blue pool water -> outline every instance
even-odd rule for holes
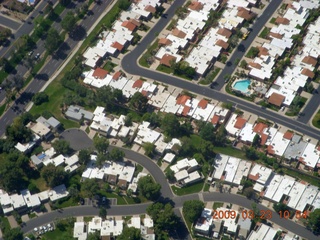
[[[251,80],[247,79],[246,80],[242,80],[235,83],[233,86],[234,89],[242,92],[246,94],[250,91],[249,90],[248,88],[251,82]]]

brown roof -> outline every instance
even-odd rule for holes
[[[130,21],[125,21],[120,25],[126,28],[130,31],[134,31],[135,30],[137,26]]]
[[[173,35],[180,38],[184,38],[186,35],[186,33],[182,31],[177,28],[176,28],[172,30],[172,35]]]
[[[215,125],[218,124],[218,123],[220,119],[221,118],[217,115],[214,115],[212,119],[211,118],[211,123]]]
[[[275,93],[272,93],[268,100],[269,103],[277,106],[280,107],[285,99],[285,96],[282,95],[274,92]]]
[[[191,108],[192,107],[186,106],[185,105],[183,110],[182,113],[183,116],[187,116],[187,115],[189,112]]]
[[[117,180],[117,175],[108,175],[107,182],[112,183],[110,184],[115,184]]]
[[[283,135],[283,138],[290,140],[291,140],[294,134],[292,133],[294,132],[288,131]]]
[[[204,99],[203,99],[199,101],[198,106],[199,107],[203,109],[205,109],[207,107],[208,101]]]
[[[118,42],[116,42],[118,41],[114,42],[111,46],[115,48],[120,51],[122,51],[122,50],[124,46]]]
[[[192,99],[191,98],[190,96],[184,95],[180,95],[176,100],[176,104],[179,105],[184,105],[187,101],[188,100]]]
[[[156,8],[150,5],[147,5],[144,10],[148,12],[155,13],[156,12]]]
[[[254,126],[253,131],[254,132],[261,134],[262,134],[264,129],[268,127],[269,126],[263,123],[258,123]]]
[[[306,68],[302,68],[304,69],[301,71],[301,75],[302,74],[309,77],[311,79],[313,79],[315,75],[316,74],[312,71]]]
[[[272,145],[268,145],[267,149],[267,153],[271,155],[274,155],[275,153],[274,149],[273,151],[273,146]]]
[[[259,178],[259,174],[258,173],[255,175],[249,174],[248,178],[252,180],[257,181]]]
[[[251,62],[248,63],[249,65],[250,66],[257,69],[261,69],[262,67],[259,63]]]
[[[121,75],[121,73],[122,72],[118,71],[113,75],[112,79],[114,80],[118,80]]]
[[[129,21],[133,24],[137,26],[138,28],[141,24],[141,22],[135,19],[130,19]]]
[[[307,64],[311,64],[314,68],[317,63],[317,60],[314,58],[310,56],[307,56],[303,58],[302,62],[306,63]]]
[[[137,79],[139,80],[136,80],[132,86],[132,88],[141,88],[143,84],[143,81],[141,79]]]
[[[216,32],[219,34],[228,38],[232,35],[232,32],[229,30],[225,28],[221,28]]]
[[[275,21],[276,25],[277,24],[289,25],[290,21],[289,19],[281,17],[278,16]]]
[[[191,4],[187,7],[192,10],[199,11],[203,8],[203,6],[201,2],[200,2],[195,1],[191,2]]]
[[[122,179],[119,179],[118,184],[117,185],[121,188],[126,188],[127,186],[127,181]]]
[[[252,19],[255,16],[254,13],[242,7],[238,7],[238,11],[237,16],[241,17],[242,18],[243,18],[248,21]]]
[[[93,73],[92,76],[99,79],[104,79],[108,73],[109,72],[105,70],[100,68],[96,68]]]
[[[317,150],[320,151],[320,145],[318,145]]]
[[[221,47],[226,50],[229,46],[230,45],[226,42],[220,39],[216,42],[216,46],[217,45]]]
[[[169,45],[173,42],[169,39],[165,38],[160,38],[158,42],[158,44]]]
[[[258,47],[257,47],[259,51],[259,55],[258,53],[259,56],[264,55],[265,56],[269,55],[268,49],[264,47],[260,46]]]
[[[176,60],[176,57],[169,54],[165,54],[165,56],[164,54],[160,61],[160,64],[162,64],[166,66],[171,67],[171,62]]]
[[[148,92],[146,90],[142,90],[141,93],[143,96],[147,97],[148,96]]]
[[[279,33],[275,33],[271,32],[269,33],[270,35],[271,36],[275,38],[282,39],[283,37],[284,36]]]
[[[263,133],[259,136],[262,137],[260,139],[260,143],[262,146],[265,145],[266,142],[268,138],[268,135]]]
[[[246,122],[246,119],[244,119],[240,117],[238,117],[235,124],[234,123],[234,127],[238,129],[242,129],[244,126]]]

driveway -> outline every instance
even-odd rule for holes
[[[93,142],[88,136],[85,132],[79,129],[68,129],[61,133],[61,138],[66,140],[70,143],[70,147],[75,150],[78,151],[82,149],[93,148]]]

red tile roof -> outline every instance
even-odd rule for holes
[[[185,105],[186,101],[191,99],[191,97],[186,95],[180,95],[176,100],[176,104],[179,105]]]
[[[141,88],[143,84],[143,81],[141,79],[137,79],[139,80],[136,80],[132,86],[132,88]]]
[[[302,62],[309,64],[311,64],[314,68],[317,63],[317,60],[314,58],[310,56],[307,56],[303,58]]]
[[[259,174],[258,173],[255,175],[249,174],[248,178],[252,180],[257,181],[259,178]]]
[[[160,38],[158,44],[169,45],[173,42],[172,41],[166,38]]]
[[[108,73],[109,72],[105,70],[100,68],[96,68],[93,73],[92,76],[99,79],[104,79]]]
[[[177,28],[176,28],[172,30],[172,35],[173,35],[180,38],[184,38],[186,35],[186,33],[182,31]]]
[[[122,49],[125,47],[123,45],[116,41],[117,42],[115,42],[110,46],[116,48],[117,50],[122,51]]]
[[[191,3],[188,7],[189,9],[197,11],[200,11],[203,7],[202,3],[197,1],[195,1],[191,2]]]
[[[282,37],[284,36],[279,33],[275,33],[271,32],[269,34],[273,37],[280,39],[284,38]]]
[[[230,38],[230,37],[232,34],[233,33],[229,30],[225,28],[221,28],[216,32],[219,34],[228,38]]]
[[[166,66],[171,67],[172,60],[173,61],[177,60],[176,59],[176,57],[169,54],[164,54],[162,58],[160,60],[160,64],[162,64]]]
[[[188,116],[187,115],[190,110],[192,108],[188,106],[184,106],[184,108],[182,112],[183,117],[184,116]]]
[[[307,68],[303,68],[302,72],[301,70],[301,74],[302,74],[309,77],[311,79],[313,79],[315,75],[315,73]]]
[[[205,109],[207,107],[208,101],[204,99],[203,99],[199,101],[198,106],[199,107],[203,109]]]
[[[217,45],[221,47],[226,50],[229,46],[230,45],[226,42],[220,39],[216,42],[216,46]]]
[[[244,126],[246,122],[246,119],[244,119],[240,117],[238,117],[235,124],[234,123],[234,127],[238,129],[242,129]]]
[[[258,123],[254,126],[253,131],[254,132],[261,134],[262,134],[264,129],[268,127],[269,126],[263,123]]]
[[[292,133],[294,132],[288,131],[283,135],[283,138],[290,140],[291,140],[294,134]]]
[[[268,154],[273,155],[275,154],[275,150],[274,152],[273,147],[272,145],[268,145],[267,150]]]
[[[260,143],[262,146],[266,144],[268,137],[268,135],[263,133],[259,136],[262,137],[260,139]]]
[[[135,30],[137,26],[130,21],[125,21],[120,25],[126,28],[130,31],[134,31]]]
[[[156,11],[155,7],[151,6],[152,5],[147,5],[144,10],[148,12],[155,13]]]
[[[248,21],[252,19],[255,15],[254,13],[242,7],[238,7],[238,11],[237,16],[238,16]]]
[[[277,24],[289,25],[290,21],[289,19],[281,17],[278,16],[275,21],[276,25]]]
[[[113,75],[112,79],[114,80],[118,80],[122,73],[119,71],[118,71]]]
[[[268,100],[268,102],[279,107],[280,107],[285,99],[285,96],[282,95],[274,92],[275,93],[272,93]]]
[[[137,26],[137,27],[141,26],[141,22],[135,19],[130,19],[129,21],[133,24]]]
[[[211,123],[215,125],[219,123],[220,117],[218,115],[214,115],[211,120]]]

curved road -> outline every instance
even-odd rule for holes
[[[174,14],[176,9],[183,4],[186,0],[176,0],[166,12],[167,16],[166,18],[161,18],[158,22],[143,39],[134,50],[125,55],[121,63],[123,70],[130,74],[137,75],[148,78],[183,89],[205,96],[209,98],[213,98],[223,102],[229,102],[234,104],[239,108],[252,113],[258,116],[275,122],[282,125],[286,126],[291,129],[307,135],[313,138],[318,139],[320,135],[320,131],[296,120],[280,115],[275,112],[239,98],[202,86],[195,84],[190,81],[183,80],[174,76],[155,71],[139,66],[137,61],[148,45],[150,45],[155,38],[156,35],[167,25]],[[273,0],[269,5],[263,15],[261,15],[259,19],[257,19],[253,28],[253,33],[259,32],[259,28],[261,29],[270,16],[283,1]],[[234,55],[230,59],[242,58],[244,52],[236,50]],[[254,34],[250,34],[247,40],[242,43],[246,46],[254,40]],[[231,65],[226,72],[232,72],[235,66]],[[221,78],[218,82],[220,88],[222,88],[223,84]]]
[[[155,181],[161,185],[162,198],[163,197],[168,200],[172,200],[175,208],[181,208],[184,201],[196,199],[199,200],[199,193],[182,196],[174,196],[164,174],[157,165],[156,162],[145,156],[125,148],[120,149],[125,152],[125,157],[138,163],[148,170],[150,174],[154,177]],[[58,218],[63,218],[73,216],[90,216],[99,214],[99,208],[91,206],[78,206],[76,207],[71,207],[51,212],[30,220],[24,225],[22,229],[24,233],[31,231],[36,227],[53,221]],[[236,204],[244,207],[251,210],[253,201],[249,200],[243,196],[226,193],[213,192],[211,193],[201,193],[204,201],[215,201]],[[272,217],[271,221],[280,226],[305,238],[311,240],[318,238],[311,232],[290,220],[281,219],[278,214],[273,211]],[[146,208],[152,203],[146,203],[142,204],[115,206],[112,205],[108,210],[108,215],[129,215],[142,214],[146,212]],[[83,140],[90,146],[92,145],[92,141],[84,132],[80,133],[76,128],[63,133],[64,138],[70,140],[72,145],[76,145],[82,138],[70,137],[68,136],[82,136],[86,135],[86,139]],[[260,204],[257,204],[258,209],[263,210],[271,210]],[[116,147],[110,146],[111,149]]]

